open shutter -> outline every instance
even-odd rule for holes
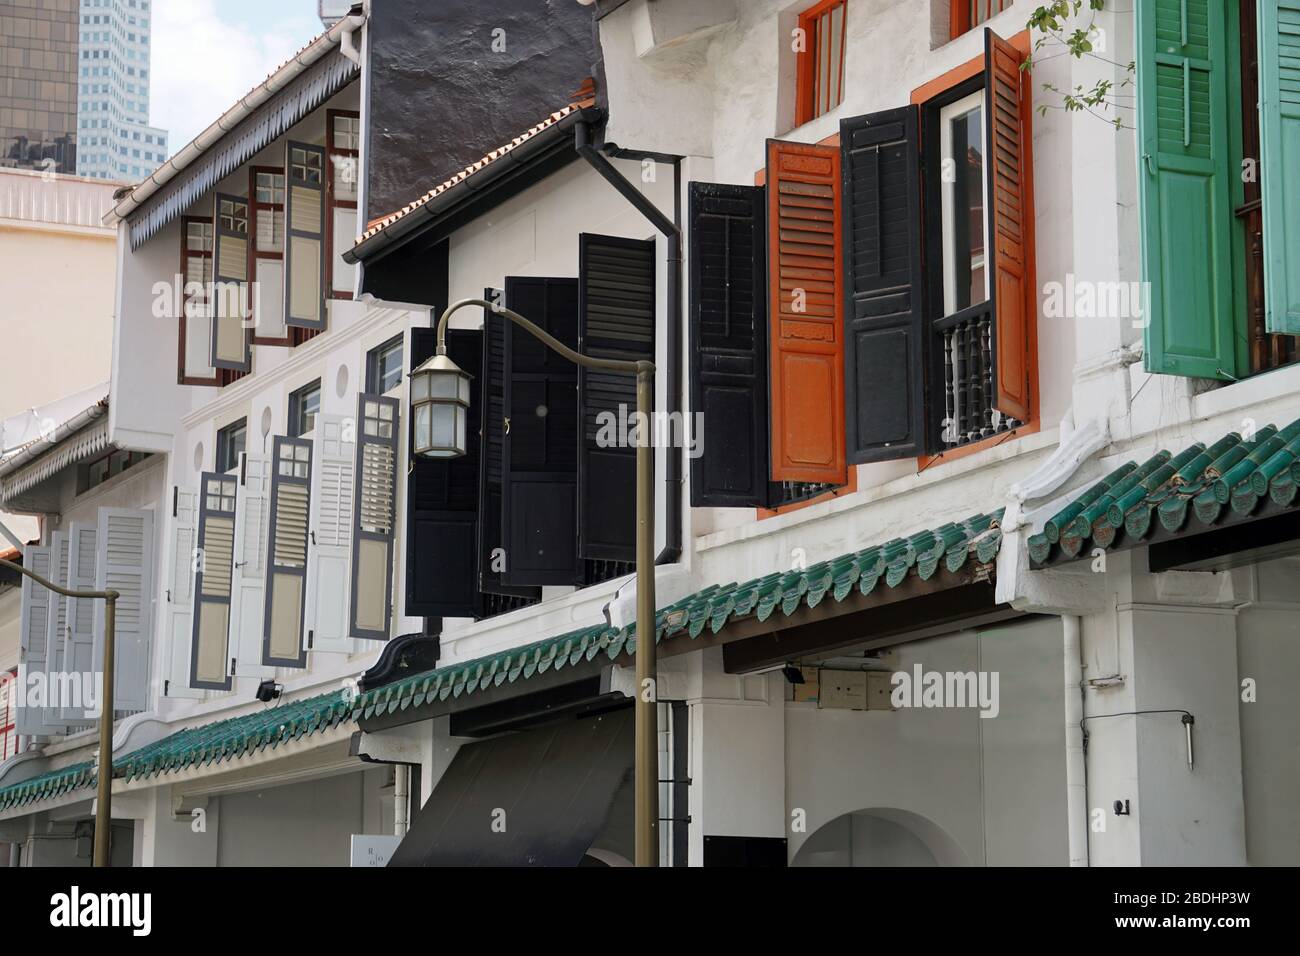
[[[93,682],[93,659],[95,599],[68,598],[67,627],[63,654],[64,668],[67,673],[80,675],[83,682],[89,676]],[[73,590],[90,591],[95,589],[97,549],[97,527],[73,523],[69,538],[69,556],[68,587]],[[85,695],[86,687],[82,684],[83,699],[78,706],[71,706],[65,701],[59,712],[59,720],[75,724],[82,723],[88,718]],[[98,688],[91,688],[91,694],[98,695]]]
[[[767,507],[769,463],[767,313],[765,199],[762,187],[691,182],[689,200],[690,247],[689,378],[692,427],[700,421],[699,433],[692,437],[701,454],[691,461],[691,505],[695,507]]]
[[[326,325],[324,277],[325,273],[325,220],[326,208],[324,182],[326,155],[324,147],[289,141],[286,151],[286,214],[287,236],[285,255],[285,316],[288,326],[322,330]]]
[[[1150,285],[1144,366],[1151,372],[1232,380],[1237,371],[1234,342],[1231,176],[1227,90],[1230,85],[1223,0],[1154,0],[1136,5],[1138,126],[1141,156],[1139,175],[1142,227],[1143,279]]]
[[[225,474],[205,473],[201,475],[198,523],[198,553],[196,557],[194,592],[196,596],[192,627],[190,687],[227,691],[232,685],[229,665],[235,542],[237,477]]]
[[[352,637],[374,640],[388,640],[392,609],[391,591],[396,513],[396,479],[400,417],[398,399],[363,393],[358,399],[356,465],[352,565],[350,596],[350,629]]]
[[[318,652],[353,653],[358,649],[349,634],[348,605],[350,586],[349,572],[352,544],[356,456],[354,438],[355,425],[343,416],[322,414],[317,417],[315,427],[315,458],[313,494],[312,548],[307,593],[307,622],[309,649]]]
[[[477,617],[480,611],[476,561],[466,559],[478,551],[478,533],[482,403],[471,401],[467,426],[467,454],[457,459],[437,460],[413,456],[407,479],[406,614],[429,617]],[[446,343],[450,359],[477,380],[481,375],[482,347],[480,331],[448,329]],[[436,333],[433,329],[415,328],[411,330],[411,369],[433,356],[436,348]]]
[[[541,594],[539,587],[506,585],[502,579],[506,556],[502,525],[503,507],[503,459],[507,417],[504,402],[505,374],[505,339],[507,320],[495,312],[485,310],[484,318],[479,403],[485,417],[481,425],[482,443],[479,478],[478,587],[481,592],[538,600]],[[486,289],[484,299],[499,303],[504,295],[503,290]]]
[[[286,173],[282,167],[252,166],[249,170],[250,225],[249,229],[250,259],[249,271],[252,282],[249,295],[249,303],[252,313],[252,344],[283,346],[292,346],[293,339],[285,320],[284,269]]]
[[[816,482],[843,485],[847,479],[844,419],[844,336],[841,320],[842,305],[840,156],[838,148],[768,140],[767,162],[770,343],[771,478],[776,481]]]
[[[249,250],[249,204],[246,198],[219,193],[215,196],[214,308],[211,345],[211,363],[214,367],[248,372],[251,367],[251,348],[248,329],[245,325]]]
[[[505,361],[504,406],[507,418],[503,454],[503,498],[502,527],[506,564],[501,580],[510,585],[580,585],[584,578],[577,545],[577,471],[579,434],[576,366],[512,322],[505,325]],[[573,349],[578,345],[578,283],[575,279],[506,277],[506,306],[527,318]]]
[[[267,556],[267,576],[263,628],[262,663],[267,666],[302,668],[307,665],[303,637],[304,605],[308,556],[312,445],[311,440],[276,436],[274,441]]]
[[[329,249],[330,257],[328,270],[330,295],[334,298],[351,299],[355,284],[357,266],[346,262],[341,256],[352,247],[357,235],[361,128],[360,113],[356,111],[328,110],[326,119],[329,172],[327,183]]]
[[[45,673],[47,664],[49,612],[49,590],[23,575],[21,586],[19,687],[25,690],[33,687],[32,675]],[[24,735],[34,735],[48,732],[42,707],[31,705],[37,703],[30,692],[18,698],[27,705],[16,707],[15,732]],[[51,572],[52,552],[51,547],[29,546],[24,553],[24,567],[48,580]]]
[[[154,516],[152,511],[101,507],[97,527],[96,590],[114,589],[120,593],[116,607],[114,684],[115,692],[114,710],[136,712],[146,709],[150,654],[154,535]],[[95,671],[103,672],[104,601],[96,601],[94,658]]]
[[[241,456],[235,506],[233,572],[231,602],[231,631],[229,657],[233,658],[231,674],[235,677],[264,679],[274,676],[275,670],[262,662],[264,627],[266,571],[269,547],[270,503],[273,466],[270,456],[244,452]]]
[[[48,590],[49,609],[47,614],[46,659],[46,686],[49,697],[46,703],[44,721],[48,727],[65,727],[68,723],[59,717],[63,706],[70,701],[73,690],[72,673],[65,663],[65,647],[68,637],[68,598]],[[70,559],[70,535],[64,532],[53,532],[52,537],[52,562],[49,580],[62,587],[67,588]]]
[[[167,565],[167,581],[166,672],[163,697],[201,699],[206,696],[205,692],[190,687],[190,661],[193,639],[193,601],[197,551],[198,492],[172,487],[172,517]]]
[[[1300,166],[1300,0],[1261,0],[1259,5],[1260,25],[1260,89],[1262,182],[1266,293],[1266,328],[1272,333],[1300,335],[1300,183],[1296,177]]]
[[[845,359],[847,454],[851,463],[914,457],[923,451],[924,419],[924,343],[922,293],[919,144],[916,106],[906,107],[842,120],[840,130],[843,185],[846,315]]]
[[[184,384],[205,385],[219,385],[219,373],[212,363],[213,307],[210,297],[213,282],[214,244],[214,227],[211,218],[182,217],[181,272],[184,284],[182,313],[179,328],[179,381]]]
[[[635,561],[636,513],[636,446],[621,443],[622,434],[615,431],[611,445],[608,423],[632,422],[637,409],[637,378],[631,374],[578,368],[578,390],[581,427],[577,492],[579,507],[579,554],[583,559]],[[655,361],[656,290],[656,241],[583,234],[579,238],[579,346],[584,355],[630,361]]]
[[[1020,69],[1025,55],[988,28],[985,32],[986,54],[985,112],[990,159],[987,166],[991,271],[990,292],[994,314],[992,350],[995,364],[995,409],[1023,423],[1031,418],[1029,346],[1029,328],[1038,304],[1032,271],[1033,247],[1032,149],[1030,113],[1030,77]]]

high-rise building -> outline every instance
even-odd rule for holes
[[[78,112],[78,38],[79,0],[0,0],[0,167],[45,169],[61,173],[77,172]]]
[[[80,147],[76,169],[82,176],[134,181],[150,174],[168,157],[167,131],[149,126],[150,44],[152,29],[152,0],[80,0],[79,47],[77,66],[79,90],[77,119]]]

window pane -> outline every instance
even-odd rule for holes
[[[985,264],[985,180],[982,106],[976,105],[946,116],[945,136],[944,209],[945,314],[953,314],[988,299]]]

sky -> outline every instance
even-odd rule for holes
[[[169,151],[174,154],[297,51],[323,30],[317,11],[317,0],[153,0],[151,67],[151,124],[169,131]]]

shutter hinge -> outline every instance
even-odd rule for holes
[[[170,604],[172,600],[171,595],[171,588],[165,590],[166,602]]]
[[[173,518],[177,517],[178,509],[178,500],[179,486],[173,486],[172,513]]]
[[[237,658],[233,657],[230,660],[230,665],[229,676],[235,676],[237,663]]]
[[[314,629],[309,629],[308,634],[308,650],[314,649]]]
[[[164,683],[164,696],[169,696],[170,686],[170,680],[165,678]]]
[[[240,483],[241,487],[246,486],[246,476],[247,452],[241,454],[240,465]]]

